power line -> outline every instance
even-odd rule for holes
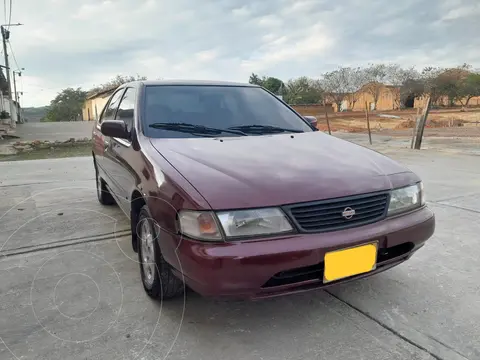
[[[15,64],[18,70],[19,68],[20,70],[20,67],[16,59],[15,54],[11,45],[10,41],[8,41],[8,44],[10,48],[10,52],[14,60]]]

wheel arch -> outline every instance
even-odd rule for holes
[[[135,252],[138,252],[138,242],[137,225],[140,211],[145,204],[146,206],[146,201],[143,196],[139,190],[135,189],[132,193],[131,198],[131,204],[130,215],[131,223],[132,243],[132,247]]]

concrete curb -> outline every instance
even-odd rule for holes
[[[63,141],[36,140],[30,141],[19,141],[11,142],[4,144],[0,145],[0,155],[15,155],[19,153],[28,152],[43,149],[52,149],[70,147],[78,145],[87,145],[92,143],[92,140],[88,138],[84,138],[80,139],[70,138],[69,140]]]

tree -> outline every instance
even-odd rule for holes
[[[342,102],[346,97],[349,101],[351,108],[354,107],[360,95],[359,91],[365,83],[366,79],[364,70],[358,67],[356,68],[344,67],[340,67],[336,70],[331,72],[324,73],[322,83],[326,95],[332,99],[337,104],[337,108],[340,109]]]
[[[286,85],[284,91],[284,100],[288,103],[293,105],[300,104],[315,104],[319,102],[323,97],[323,93],[322,88],[319,81],[304,77],[289,80]]]
[[[59,93],[50,103],[50,105],[46,115],[41,121],[53,122],[60,121],[77,121],[81,114],[83,105],[86,99],[87,93],[80,88],[66,88]]]
[[[348,92],[348,97],[351,107],[354,108],[357,101],[361,93],[358,91],[366,84],[366,73],[364,69],[358,67],[356,68],[349,69],[348,74],[347,88]]]
[[[422,71],[420,75],[420,79],[422,80],[424,89],[424,93],[428,94],[431,99],[431,103],[434,104],[437,102],[441,94],[438,90],[438,78],[441,73],[445,70],[442,68],[428,66],[430,67],[425,67]]]
[[[425,86],[423,80],[418,78],[416,79],[407,79],[402,85],[400,89],[400,103],[405,104],[410,97],[413,100],[422,96],[425,92]],[[411,106],[413,106],[413,102],[412,104]]]
[[[468,75],[463,84],[461,91],[462,97],[466,100],[460,100],[463,106],[468,106],[468,104],[471,98],[478,96],[480,96],[480,73],[472,73]],[[465,101],[465,103],[462,102]]]
[[[252,84],[261,86],[273,93],[279,95],[280,90],[284,87],[284,83],[279,79],[274,77],[265,77],[264,75],[261,79],[257,74],[253,73],[252,74],[249,79],[249,83]]]
[[[372,95],[374,104],[374,109],[376,109],[378,100],[381,93],[382,88],[385,86],[384,83],[386,79],[387,75],[387,69],[386,65],[382,64],[370,64],[368,68],[365,69],[365,79],[367,83],[365,87],[365,91],[371,95]]]
[[[262,80],[257,74],[253,73],[252,73],[249,79],[249,83],[252,84],[262,86]]]
[[[119,87],[119,86],[129,82],[136,81],[147,80],[147,77],[143,76],[141,76],[137,74],[136,76],[127,75],[127,76],[122,75],[118,75],[109,81],[98,86],[94,86],[88,93],[89,95],[97,93],[102,91],[107,90],[113,89]]]
[[[463,86],[463,79],[465,75],[460,73],[457,69],[449,69],[439,75],[436,80],[436,88],[437,92],[441,95],[447,96],[449,101],[449,105],[452,106],[455,104],[455,100],[463,98],[462,88]]]
[[[341,67],[334,71],[323,74],[323,78],[322,85],[326,95],[334,102],[337,104],[338,111],[340,111],[341,105],[343,101],[349,94],[349,76],[350,68]]]
[[[410,80],[415,80],[419,78],[419,74],[414,67],[412,67],[405,69],[396,64],[386,66],[386,79],[388,83],[393,86],[390,89],[392,94],[394,102],[394,108],[398,109],[401,107],[402,93],[402,88],[405,83]]]
[[[263,82],[263,87],[273,93],[278,95],[280,90],[284,85],[282,81],[280,79],[273,77],[267,77]]]

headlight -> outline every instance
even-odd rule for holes
[[[211,241],[222,241],[222,236],[213,213],[206,211],[198,211],[182,210],[179,215],[179,221],[181,233],[190,237],[197,239]]]
[[[424,205],[426,201],[422,182],[417,183],[417,184],[393,190],[391,193],[389,206],[388,211],[388,215],[393,215],[405,212],[419,208]]]
[[[261,209],[243,210],[233,211],[217,212],[217,215],[227,238],[230,237],[240,237],[262,235],[270,235],[288,232],[294,230],[283,212],[277,208],[263,208]]]

